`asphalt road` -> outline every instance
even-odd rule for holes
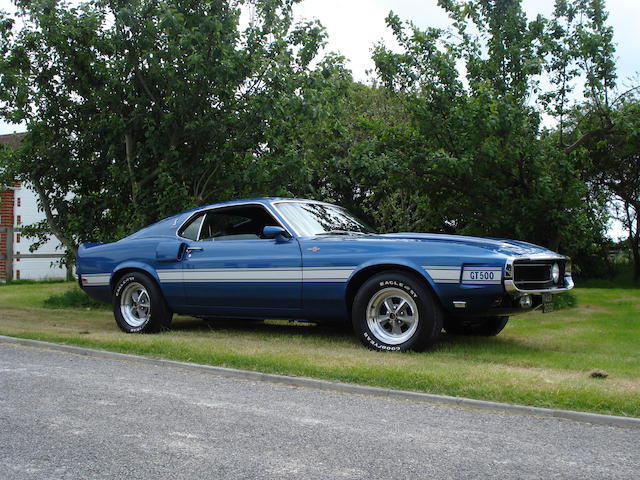
[[[37,348],[0,344],[0,479],[198,479],[416,479],[420,478],[453,479],[499,478],[504,479],[636,479],[640,477],[640,435],[639,430],[577,423],[565,420],[480,411],[253,382],[128,361],[99,359]]]

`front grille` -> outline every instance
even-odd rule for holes
[[[535,290],[556,288],[562,284],[564,276],[564,260],[550,259],[548,260],[515,260],[513,268],[513,276],[515,285],[522,290]],[[552,278],[551,270],[554,263],[558,263],[560,270],[559,284],[554,284]]]

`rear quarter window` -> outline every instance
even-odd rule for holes
[[[191,221],[184,227],[183,227],[179,233],[179,236],[190,240],[197,241],[200,229],[204,216],[205,215],[199,215]]]

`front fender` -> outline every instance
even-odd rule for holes
[[[393,267],[396,266],[407,268],[413,271],[427,282],[438,297],[439,299],[441,296],[441,291],[437,284],[422,266],[411,260],[404,258],[391,257],[385,258],[383,257],[370,260],[359,265],[352,273],[348,281],[348,285],[356,277],[364,271],[370,268],[377,268],[385,266]]]

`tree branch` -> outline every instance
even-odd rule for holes
[[[584,134],[573,143],[569,145],[564,146],[565,153],[571,153],[575,150],[581,146],[593,137],[607,133],[611,133],[612,127],[608,126],[589,131]]]
[[[163,109],[164,105],[160,102],[158,100],[154,95],[148,85],[141,71],[136,68],[135,71],[136,76],[140,82],[141,85],[144,91],[157,108],[161,110]]]
[[[141,188],[147,184],[155,180],[155,178],[159,176],[159,175],[162,171],[161,167],[156,167],[150,174],[138,183],[138,187]]]

